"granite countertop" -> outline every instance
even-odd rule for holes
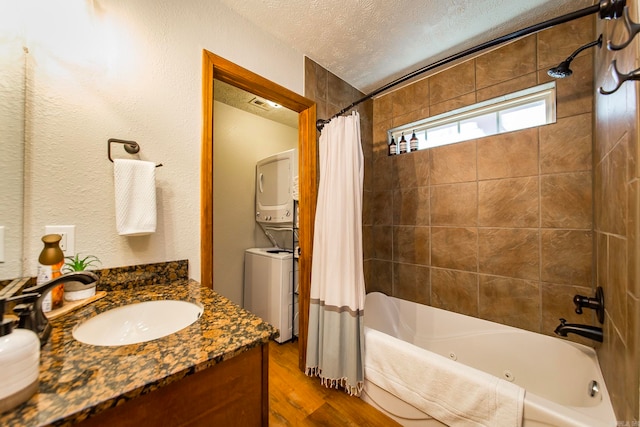
[[[162,285],[157,278],[130,286],[106,286],[107,296],[52,321],[52,333],[46,345],[41,349],[39,390],[31,399],[11,411],[0,415],[0,426],[71,425],[127,400],[135,398],[233,357],[247,350],[260,345],[277,336],[277,329],[222,296],[192,280],[178,278],[174,275]],[[205,307],[202,316],[193,324],[171,335],[144,343],[113,347],[92,346],[76,341],[72,336],[72,329],[80,322],[117,306],[159,299],[176,299],[197,303]]]

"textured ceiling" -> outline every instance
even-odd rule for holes
[[[225,4],[251,22],[302,53],[361,91],[368,93],[397,78],[421,67],[479,44],[548,19],[592,5],[596,0],[360,0],[220,0]]]
[[[267,104],[264,108],[259,107],[251,102],[257,98],[260,101],[269,101],[258,97],[253,94],[218,80],[215,80],[214,87],[214,98],[215,100],[244,111],[294,128],[298,128],[298,113],[283,107],[276,108],[272,107]]]

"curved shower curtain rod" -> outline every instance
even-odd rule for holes
[[[600,19],[616,19],[622,16],[624,8],[626,4],[626,0],[600,0],[598,3],[586,8],[551,19],[525,28],[494,39],[432,63],[386,84],[361,98],[344,108],[328,119],[318,119],[316,122],[316,127],[318,131],[322,131],[323,127],[333,119],[344,114],[356,106],[397,85],[407,81],[423,73],[475,53],[542,30],[586,16],[599,12]]]

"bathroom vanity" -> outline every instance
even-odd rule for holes
[[[82,426],[199,425],[268,425],[268,341],[279,333],[274,327],[197,282],[181,277],[188,267],[179,263],[170,267],[167,275],[157,274],[147,267],[112,276],[97,286],[107,292],[107,296],[50,322],[53,328],[51,336],[41,352],[39,390],[29,401],[0,416],[0,425],[14,426],[78,425]],[[203,306],[203,314],[195,323],[173,334],[148,342],[111,347],[87,345],[75,340],[72,335],[73,328],[83,321],[118,306],[159,299],[189,301]],[[125,275],[135,280],[122,280]]]

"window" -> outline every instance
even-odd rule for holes
[[[555,81],[492,99],[391,129],[388,132],[388,142],[393,136],[398,152],[401,138],[404,134],[409,152],[409,141],[414,131],[418,141],[418,150],[430,148],[478,138],[547,124],[555,122]]]

